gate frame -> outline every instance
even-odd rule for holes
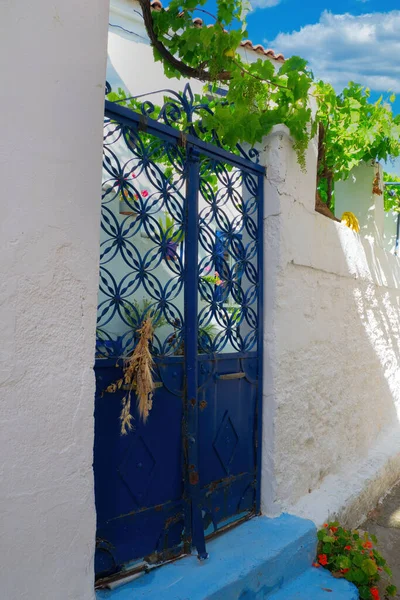
[[[186,296],[188,290],[198,288],[198,230],[199,160],[201,155],[229,164],[256,177],[259,195],[259,201],[257,205],[257,268],[258,280],[257,303],[258,330],[257,335],[257,364],[258,370],[256,412],[257,421],[254,430],[257,486],[255,491],[256,505],[255,513],[224,526],[206,538],[212,537],[260,513],[261,497],[262,421],[263,369],[263,330],[264,316],[263,312],[264,262],[263,232],[264,210],[264,179],[266,171],[265,167],[242,156],[231,153],[216,144],[203,141],[191,132],[186,133],[153,119],[146,114],[141,114],[119,104],[105,100],[105,117],[116,120],[119,124],[153,135],[164,141],[185,147],[187,154],[188,173],[186,195],[185,231],[196,231],[196,243],[186,245],[184,271],[184,322],[185,339],[195,340],[193,344],[185,344],[185,355],[184,360],[186,380],[186,398],[184,398],[184,410],[186,429],[182,431],[182,440],[185,457],[184,462],[184,503],[191,503],[191,511],[185,509],[185,530],[183,538],[184,552],[189,553],[192,547],[196,547],[199,560],[208,558],[205,541],[202,516],[197,500],[200,492],[198,465],[198,373],[197,340],[198,298],[196,294]],[[189,90],[191,94],[188,84],[180,98]],[[246,154],[238,144],[241,154]],[[187,115],[192,126],[191,115]],[[176,92],[170,92],[176,96]]]

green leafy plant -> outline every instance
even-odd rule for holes
[[[223,281],[222,281],[218,272],[211,273],[211,268],[207,266],[204,270],[204,272],[200,277],[201,280],[212,284],[213,285],[223,285]]]
[[[326,523],[318,533],[318,549],[315,567],[325,567],[337,577],[342,577],[353,583],[358,587],[360,598],[364,600],[380,600],[379,591],[377,585],[383,576],[388,580],[385,591],[385,598],[395,596],[397,592],[396,587],[390,583],[392,573],[386,561],[376,548],[377,540],[375,536],[367,533],[362,534],[358,531],[345,529],[337,522]]]
[[[212,139],[211,132],[215,131],[224,146],[234,152],[237,142],[246,142],[253,145],[267,135],[275,125],[285,125],[290,131],[301,167],[305,169],[305,151],[311,138],[319,130],[318,189],[316,204],[320,199],[330,210],[334,210],[334,185],[336,181],[347,178],[352,168],[362,161],[383,160],[400,155],[400,116],[393,116],[391,106],[395,99],[394,95],[371,103],[369,89],[352,82],[338,95],[330,84],[321,81],[316,83],[306,61],[299,57],[291,57],[278,68],[269,61],[261,58],[251,63],[245,62],[237,50],[242,42],[247,40],[246,17],[249,7],[245,0],[216,0],[216,11],[214,15],[205,10],[206,0],[170,0],[167,9],[152,10],[148,0],[139,0],[146,29],[153,49],[155,60],[163,62],[164,71],[168,77],[191,77],[206,82],[205,94],[195,98],[197,104],[207,104],[206,108],[194,124],[201,138],[207,141]],[[124,96],[127,106],[139,111],[140,99],[128,99]],[[317,100],[317,113],[314,119],[310,106],[310,96]],[[200,14],[207,20],[207,26],[198,26],[194,20]],[[221,85],[226,91],[225,97],[218,100],[215,93]],[[184,111],[179,128],[184,130],[187,125]],[[117,101],[111,92],[108,99]],[[160,114],[157,107],[153,116]]]
[[[161,314],[159,310],[154,309],[154,302],[144,297],[142,300],[132,299],[132,307],[124,304],[124,315],[126,320],[134,330],[139,329],[147,318],[151,318],[153,329],[157,329],[162,327],[167,324],[166,318]]]
[[[176,221],[167,213],[166,213],[163,219],[160,217],[158,221],[160,233],[163,238],[168,242],[176,243],[177,244],[182,242],[184,238],[184,231],[182,227],[177,225]]]
[[[225,306],[226,311],[231,315],[231,318],[234,323],[239,323],[241,319],[242,315],[242,311],[241,307],[229,306]]]
[[[216,130],[222,143],[233,149],[238,141],[252,144],[259,141],[277,124],[286,124],[293,136],[300,163],[304,164],[305,151],[312,132],[309,126],[311,115],[308,96],[312,83],[312,77],[306,66],[306,61],[298,57],[293,57],[283,63],[277,71],[271,61],[259,59],[248,64],[237,51],[241,42],[247,39],[245,16],[248,8],[242,0],[217,0],[216,14],[212,15],[203,9],[207,0],[171,0],[167,9],[152,10],[148,0],[140,0],[144,21],[153,49],[155,60],[163,62],[164,71],[168,77],[193,77],[207,83],[207,93],[201,99],[202,104],[208,102],[210,84],[213,92],[221,85],[226,88],[227,94],[223,101],[211,100],[212,114],[205,110],[202,116],[202,123],[208,131]],[[193,20],[199,13],[207,14],[208,27],[195,27]]]
[[[318,175],[318,191],[322,200],[332,209],[334,205],[334,182],[342,179],[346,179],[353,168],[363,161],[373,161],[386,160],[390,157],[396,157],[400,155],[400,116],[393,117],[391,104],[396,99],[393,94],[385,104],[382,97],[375,102],[370,103],[370,90],[351,81],[341,94],[337,95],[332,86],[321,81],[315,85],[315,94],[318,100],[319,142]]]
[[[395,175],[384,172],[383,177],[384,182],[399,183],[399,186],[384,186],[384,207],[385,211],[389,211],[400,212],[400,177]]]

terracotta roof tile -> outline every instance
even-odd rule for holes
[[[258,53],[280,62],[284,62],[285,58],[282,54],[276,54],[272,49],[268,49],[264,48],[261,44],[254,45],[251,40],[246,40],[241,42],[240,46],[251,51]],[[151,3],[151,8],[154,10],[159,11],[163,8],[162,3],[158,0],[152,0]],[[194,18],[193,21],[193,26],[200,28],[205,24],[201,18]]]
[[[252,40],[246,40],[241,42],[241,47],[251,50],[269,57],[272,59],[283,62],[285,59],[283,54],[277,54],[271,49],[265,49],[261,44],[253,45]]]

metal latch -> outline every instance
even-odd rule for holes
[[[232,380],[245,378],[246,375],[245,372],[237,372],[235,373],[221,374],[217,374],[214,376],[218,379],[225,380]]]

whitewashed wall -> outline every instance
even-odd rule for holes
[[[399,215],[399,213],[395,212],[384,212],[384,225],[383,246],[386,250],[394,254],[396,250],[396,244],[397,226]]]
[[[264,510],[271,513],[284,509],[311,518],[320,523],[330,515],[339,514],[346,521],[356,524],[362,517],[400,476],[400,259],[382,249],[383,209],[381,196],[371,196],[374,167],[360,166],[362,184],[369,191],[361,206],[358,194],[346,194],[338,187],[335,195],[339,211],[351,210],[360,218],[361,234],[316,213],[314,209],[316,149],[314,143],[309,151],[306,175],[300,174],[288,135],[278,133],[269,137],[266,154],[268,177],[266,188],[266,240],[267,262],[271,277],[276,277],[269,292],[267,280],[268,315],[266,368],[271,371],[270,383],[266,381],[264,451],[269,454],[264,481]]]
[[[1,199],[0,321],[1,331],[0,364],[0,557],[0,597],[5,600],[88,600],[93,598],[93,560],[95,537],[95,517],[92,474],[94,385],[93,369],[98,276],[99,230],[101,179],[102,124],[106,59],[108,0],[90,2],[49,0],[29,3],[4,0],[0,5],[2,72],[0,160]]]

